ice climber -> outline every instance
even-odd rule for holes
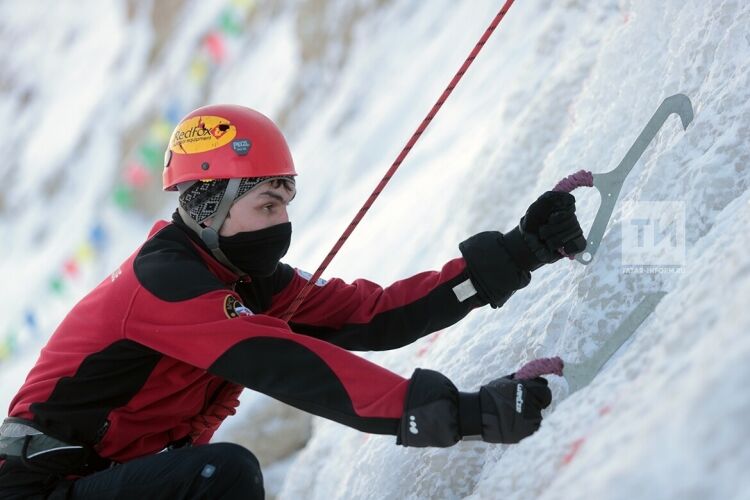
[[[414,447],[447,447],[470,435],[491,443],[515,443],[537,431],[551,396],[545,378],[517,381],[511,375],[492,380],[475,392],[462,392],[438,371],[417,368],[407,380],[351,352],[395,349],[455,323],[477,307],[501,307],[513,293],[529,284],[531,271],[561,258],[560,248],[573,255],[586,247],[571,194],[547,192],[532,204],[516,228],[506,233],[482,231],[458,245],[462,256],[449,261],[440,270],[420,273],[384,288],[369,281],[320,280],[288,323],[279,319],[310,276],[280,261],[289,248],[292,231],[286,208],[295,195],[295,167],[286,142],[277,126],[259,112],[236,105],[210,105],[189,113],[174,129],[165,155],[163,189],[180,193],[172,222],[157,221],[145,242],[108,277],[72,308],[51,337],[13,400],[0,432],[0,498],[144,499],[263,498],[264,492],[260,465],[251,451],[232,443],[209,443],[225,416],[233,414],[243,387],[258,391],[305,411],[369,433],[395,435],[397,444]]]

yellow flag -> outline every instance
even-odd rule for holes
[[[78,246],[75,252],[75,259],[79,262],[91,262],[95,257],[95,251],[92,245],[88,242],[84,242]]]

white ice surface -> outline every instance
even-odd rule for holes
[[[579,167],[605,173],[617,165],[662,99],[679,91],[691,97],[696,117],[686,132],[670,118],[628,178],[595,261],[588,268],[566,260],[535,272],[531,284],[498,310],[476,310],[458,325],[396,351],[366,356],[407,378],[416,366],[440,370],[466,391],[512,371],[534,357],[558,355],[569,361],[585,360],[632,309],[642,293],[664,289],[669,295],[590,386],[568,397],[566,383],[551,376],[554,400],[538,433],[514,447],[465,442],[448,449],[406,449],[395,446],[393,437],[369,436],[319,418],[313,421],[312,438],[301,452],[268,468],[269,492],[282,498],[750,499],[750,392],[743,387],[750,374],[750,256],[750,165],[750,3],[739,0],[610,0],[597,2],[518,0],[384,193],[325,274],[350,279],[363,277],[385,284],[458,256],[457,242],[481,230],[510,230],[536,196]],[[299,16],[305,2],[288,2],[277,10],[260,8],[245,36],[231,45],[231,63],[217,69],[200,89],[184,83],[201,36],[227,2],[185,2],[163,54],[149,65],[154,28],[148,20],[149,3],[130,10],[126,2],[90,0],[86,2],[0,4],[0,39],[9,50],[0,51],[0,118],[3,122],[0,211],[3,240],[0,339],[11,326],[21,331],[22,348],[11,361],[0,362],[0,404],[7,405],[35,359],[40,345],[73,303],[113,270],[143,239],[152,221],[140,212],[121,213],[109,200],[127,153],[123,138],[176,100],[185,108],[223,100],[253,106],[279,118],[294,95],[304,113],[289,123],[300,191],[291,208],[295,239],[286,261],[312,272],[406,142],[501,5],[493,1],[331,1],[315,27],[328,35],[323,68],[300,62],[300,31],[309,28]],[[628,202],[679,201],[686,209],[686,263],[680,273],[624,274],[621,267],[622,227],[629,222]],[[63,297],[50,294],[47,279],[84,238],[95,220],[109,229],[109,248],[72,283]],[[239,412],[218,435],[227,439],[244,426],[283,429],[286,422],[253,422],[261,414],[275,414],[261,398],[245,395]],[[592,220],[600,200],[592,189],[575,191],[585,228]],[[23,312],[31,307],[41,314],[36,333],[23,326]],[[354,10],[362,9],[349,38],[338,35]],[[175,200],[163,194],[164,218]]]

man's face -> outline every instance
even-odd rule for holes
[[[295,195],[294,187],[289,191],[286,183],[270,181],[257,186],[244,195],[231,206],[229,213],[219,231],[220,236],[232,236],[240,232],[254,231],[262,229],[289,221],[287,207]]]

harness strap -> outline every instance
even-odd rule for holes
[[[24,424],[6,420],[0,427],[0,455],[20,457],[24,456],[28,460],[50,452],[66,450],[83,450],[85,447],[78,445],[73,445],[47,435],[32,427]],[[24,454],[24,445],[28,438],[28,442]]]
[[[43,459],[47,454],[61,453],[56,460],[61,459],[67,464],[64,468],[70,468],[69,474],[76,474],[80,472],[89,473],[108,468],[115,462],[101,457],[90,447],[72,444],[48,435],[21,419],[13,418],[7,418],[0,427],[0,460],[8,458],[16,458],[28,468],[34,470],[39,469],[44,472],[52,472],[29,461],[35,459]]]

